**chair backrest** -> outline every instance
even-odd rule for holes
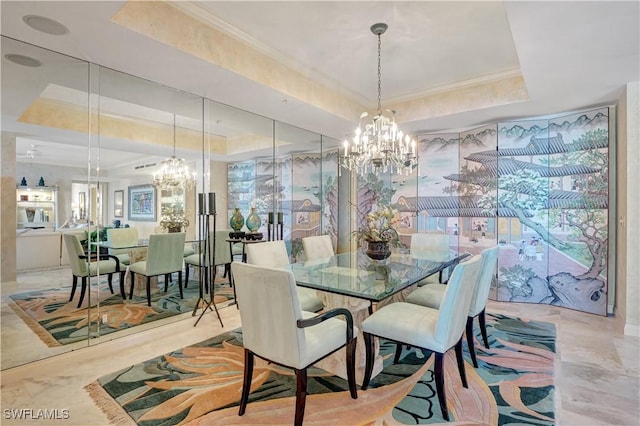
[[[289,264],[290,262],[285,243],[283,240],[253,243],[246,244],[247,263],[255,265],[275,268],[284,266]]]
[[[88,267],[86,259],[80,259],[80,256],[86,255],[77,235],[68,233],[64,233],[63,236],[69,259],[69,263],[72,270],[73,275],[80,276],[88,276]]]
[[[305,346],[305,333],[296,326],[297,320],[302,319],[302,313],[299,302],[295,279],[291,271],[269,267],[259,266],[233,261],[232,266],[237,300],[241,318],[244,347],[269,360],[277,362],[290,366],[297,365]]]
[[[450,238],[448,234],[425,233],[415,233],[411,235],[410,251],[412,256],[420,258],[425,258],[435,260],[443,260],[448,259],[450,248]]]
[[[183,261],[184,251],[185,233],[170,233],[166,234],[150,234],[149,243],[147,254],[147,258],[146,271],[147,275],[159,275],[174,272],[181,270]]]
[[[439,308],[439,312],[435,332],[435,339],[443,345],[444,349],[452,347],[461,337],[465,327],[467,319],[467,315],[474,290],[476,285],[481,263],[481,255],[476,255],[467,261],[456,265],[449,280]]]
[[[484,249],[481,253],[482,259],[477,283],[472,297],[468,316],[473,317],[479,314],[485,307],[487,302],[492,280],[495,274],[495,270],[497,265],[498,253],[498,246]]]
[[[128,253],[131,246],[135,246],[138,242],[138,232],[137,228],[129,227],[131,228],[110,228],[106,230],[107,236],[107,242],[114,247],[126,247],[121,249],[115,248],[109,248],[109,254],[114,254]]]
[[[232,261],[230,251],[229,244],[226,240],[230,237],[229,236],[230,229],[226,229],[222,230],[215,231],[215,246],[214,250],[215,264],[217,265],[221,265],[229,263]]]
[[[305,256],[305,260],[312,260],[328,258],[335,254],[331,238],[329,235],[321,235],[319,236],[311,236],[302,238],[303,249]]]

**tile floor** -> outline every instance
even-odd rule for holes
[[[194,343],[240,326],[239,312],[232,306],[220,310],[225,327],[221,328],[214,313],[207,313],[196,328],[192,315],[175,322],[95,345],[4,370],[1,375],[1,395],[2,411],[0,423],[4,425],[62,424],[67,425],[108,425],[107,418],[84,390],[84,386],[101,376],[168,351]],[[640,425],[640,338],[622,335],[623,325],[614,317],[607,318],[549,306],[490,302],[487,311],[554,323],[557,327],[556,390],[556,413],[558,425]],[[9,419],[7,410],[20,408],[69,410],[69,419],[38,421]],[[11,320],[3,299],[2,321]],[[8,351],[4,323],[2,357]],[[29,351],[32,345],[38,353],[38,346],[33,342],[22,347],[21,351]]]

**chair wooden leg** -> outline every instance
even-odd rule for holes
[[[365,370],[362,387],[361,386],[362,390],[367,390],[372,374],[375,356],[375,347],[374,336],[370,334],[365,332],[363,333],[365,346],[366,356],[366,361]]]
[[[484,343],[486,348],[490,349],[488,338],[486,330],[485,311],[486,308],[482,310],[478,316],[479,320],[479,324]]]
[[[180,293],[180,298],[183,299],[183,295],[182,280],[182,270],[178,271],[178,285]]]
[[[124,287],[124,283],[126,271],[120,271],[120,276],[119,280],[120,292],[123,300],[126,300],[125,290]]]
[[[449,421],[448,409],[447,408],[445,391],[444,384],[444,371],[443,366],[444,358],[444,354],[436,352],[435,355],[435,365],[434,369],[436,386],[437,394],[442,415],[445,420]]]
[[[149,276],[147,276],[146,285],[146,289],[148,305],[150,308],[151,304],[151,294],[150,290],[151,284],[151,277]]]
[[[185,264],[185,288],[186,288],[189,278],[189,266],[191,265]]]
[[[229,275],[230,269],[230,263],[228,263],[224,265],[224,269],[223,278],[225,278]]]
[[[242,416],[245,412],[251,385],[254,361],[254,356],[252,352],[245,348],[244,351],[244,370],[243,385],[239,409],[239,416]]]
[[[108,283],[110,290],[111,294],[114,294],[113,286],[112,283],[113,275],[114,274],[110,273],[108,275]]]
[[[166,293],[168,289],[168,285],[170,278],[170,274],[164,274],[164,284],[165,284],[164,288],[164,292]]]
[[[475,350],[474,346],[473,323],[473,317],[467,317],[466,330],[465,332],[468,346],[470,355],[472,360],[472,362],[475,368],[479,368],[478,367]]]
[[[80,298],[77,307],[78,308],[80,308],[82,304],[83,300],[85,296],[87,285],[87,277],[82,277],[82,280]]]
[[[294,426],[302,426],[306,402],[307,390],[307,369],[305,368],[300,370],[296,369],[295,371],[296,375],[296,404]]]
[[[462,349],[462,335],[460,339],[455,346],[455,351],[457,363],[462,383],[464,388],[468,388],[468,386],[466,378],[466,374]]]
[[[73,276],[72,289],[69,301],[72,301],[74,297],[77,285],[78,277],[74,275]]]
[[[396,348],[394,357],[393,364],[395,364],[399,363],[401,354],[402,352],[402,348],[403,344],[401,343],[396,343]]]
[[[356,379],[355,374],[355,357],[356,349],[357,337],[350,342],[346,345],[346,361],[347,375],[350,392],[352,399],[357,399]]]
[[[131,282],[130,288],[129,299],[131,300],[133,295],[134,289],[134,274],[130,269],[130,284]]]

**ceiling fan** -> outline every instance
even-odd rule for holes
[[[30,159],[34,159],[42,154],[42,152],[38,149],[37,145],[31,144],[30,145],[31,148],[26,150],[25,153],[17,153],[16,156],[17,158]]]

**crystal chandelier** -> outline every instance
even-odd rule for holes
[[[196,173],[190,171],[184,159],[176,157],[175,153],[176,141],[176,122],[174,113],[173,120],[173,155],[161,162],[160,170],[158,174],[154,173],[153,180],[153,184],[156,188],[165,189],[171,189],[182,188],[185,190],[190,189],[195,186],[196,180]]]
[[[408,135],[404,135],[395,122],[395,111],[389,109],[390,116],[383,115],[381,105],[381,36],[389,27],[384,23],[376,23],[369,28],[378,38],[378,97],[377,114],[370,120],[362,120],[370,115],[366,112],[361,113],[359,125],[350,144],[348,140],[344,140],[344,154],[342,166],[353,172],[364,174],[371,172],[376,174],[389,172],[408,175],[417,163],[416,148],[416,142]]]

